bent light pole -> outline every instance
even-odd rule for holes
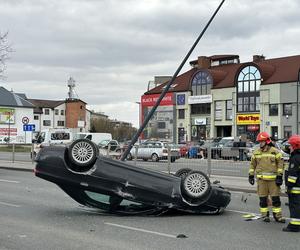
[[[151,110],[145,118],[144,122],[142,124],[132,139],[122,156],[121,159],[123,161],[125,160],[132,147],[137,140],[138,138],[141,134],[146,126],[153,115],[160,103],[163,98],[168,91],[171,85],[172,85],[180,71],[193,51],[196,46],[202,37],[212,21],[219,10],[225,1],[226,0],[222,0],[218,7],[215,11],[206,25],[196,40],[183,60],[174,74],[171,79],[162,92],[160,96]]]

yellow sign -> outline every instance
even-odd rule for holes
[[[257,124],[260,124],[260,114],[241,114],[236,116],[236,124],[239,125]]]

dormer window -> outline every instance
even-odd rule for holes
[[[203,95],[207,95],[211,93],[211,89],[213,81],[211,75],[206,71],[198,71],[193,77],[191,82],[192,94],[194,96]]]

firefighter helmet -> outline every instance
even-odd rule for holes
[[[294,149],[299,149],[300,147],[300,135],[293,135],[289,138],[288,142],[293,148]]]
[[[256,141],[260,142],[265,141],[266,141],[267,144],[271,143],[270,135],[266,132],[260,132],[257,136]]]

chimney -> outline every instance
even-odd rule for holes
[[[265,56],[261,55],[253,55],[253,62],[260,62],[265,60]]]
[[[199,68],[203,68],[208,69],[211,65],[211,59],[209,57],[203,56],[199,56],[198,58],[198,62],[196,67]]]

